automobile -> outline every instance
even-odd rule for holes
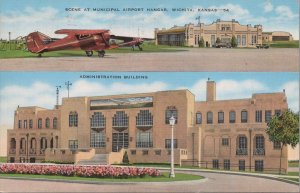
[[[231,44],[230,43],[222,42],[220,43],[216,43],[215,46],[217,48],[231,48]]]
[[[267,44],[257,44],[256,47],[258,49],[268,49],[270,46]]]

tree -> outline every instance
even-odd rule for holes
[[[216,42],[217,44],[221,43],[221,41],[219,37],[217,37]]]
[[[237,47],[237,41],[235,36],[232,36],[231,41],[231,47]]]
[[[203,49],[204,45],[204,41],[203,37],[201,37],[198,43],[199,47],[202,47]]]
[[[266,132],[268,135],[270,140],[274,143],[280,143],[280,151],[281,149],[280,156],[280,172],[281,174],[281,169],[282,151],[284,146],[291,145],[293,149],[299,142],[299,115],[298,115],[289,109],[289,110],[284,111],[280,116],[274,116],[268,123],[268,129],[267,127]]]
[[[126,150],[123,156],[123,159],[122,160],[123,164],[129,164],[129,160],[128,155]]]

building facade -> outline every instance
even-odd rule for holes
[[[293,36],[289,32],[279,31],[275,31],[273,32],[263,32],[263,42],[281,41],[291,41],[293,40]]]
[[[233,20],[229,21],[223,21],[219,19],[211,24],[206,24],[202,23],[195,25],[191,23],[183,26],[175,26],[169,29],[162,28],[160,31],[157,27],[154,32],[156,41],[156,45],[166,45],[187,46],[198,47],[200,39],[203,38],[205,47],[213,47],[216,45],[217,39],[220,39],[220,42],[225,43],[230,43],[233,36],[235,36],[237,45],[239,47],[255,47],[256,44],[262,44],[262,25],[257,25],[251,26],[250,24],[246,25],[242,25],[237,21]]]
[[[171,129],[169,122],[169,117],[174,116],[176,120],[174,133],[175,163],[182,165],[196,165],[201,167],[240,170],[273,171],[278,173],[280,154],[280,144],[274,144],[270,142],[266,133],[267,123],[272,117],[278,115],[288,107],[285,92],[260,94],[253,94],[250,99],[216,100],[216,83],[212,81],[207,81],[207,101],[196,101],[194,95],[188,90],[176,90],[147,93],[92,97],[79,97],[63,98],[62,104],[51,110],[37,107],[18,107],[15,113],[14,129],[8,130],[8,161],[13,162],[40,162],[44,160],[51,160],[69,162],[99,161],[104,159],[105,163],[120,163],[125,150],[127,152],[131,163],[170,163]],[[283,151],[282,166],[284,172],[287,168],[287,147]]]

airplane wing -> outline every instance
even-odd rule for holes
[[[94,30],[78,29],[61,29],[56,31],[55,30],[55,34],[68,34],[83,35],[91,35],[104,33],[110,31],[106,29],[102,30]]]

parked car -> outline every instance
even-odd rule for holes
[[[270,46],[267,44],[257,44],[256,47],[258,49],[268,49]]]
[[[231,48],[231,44],[229,43],[222,42],[220,43],[216,43],[215,46],[217,48]]]

